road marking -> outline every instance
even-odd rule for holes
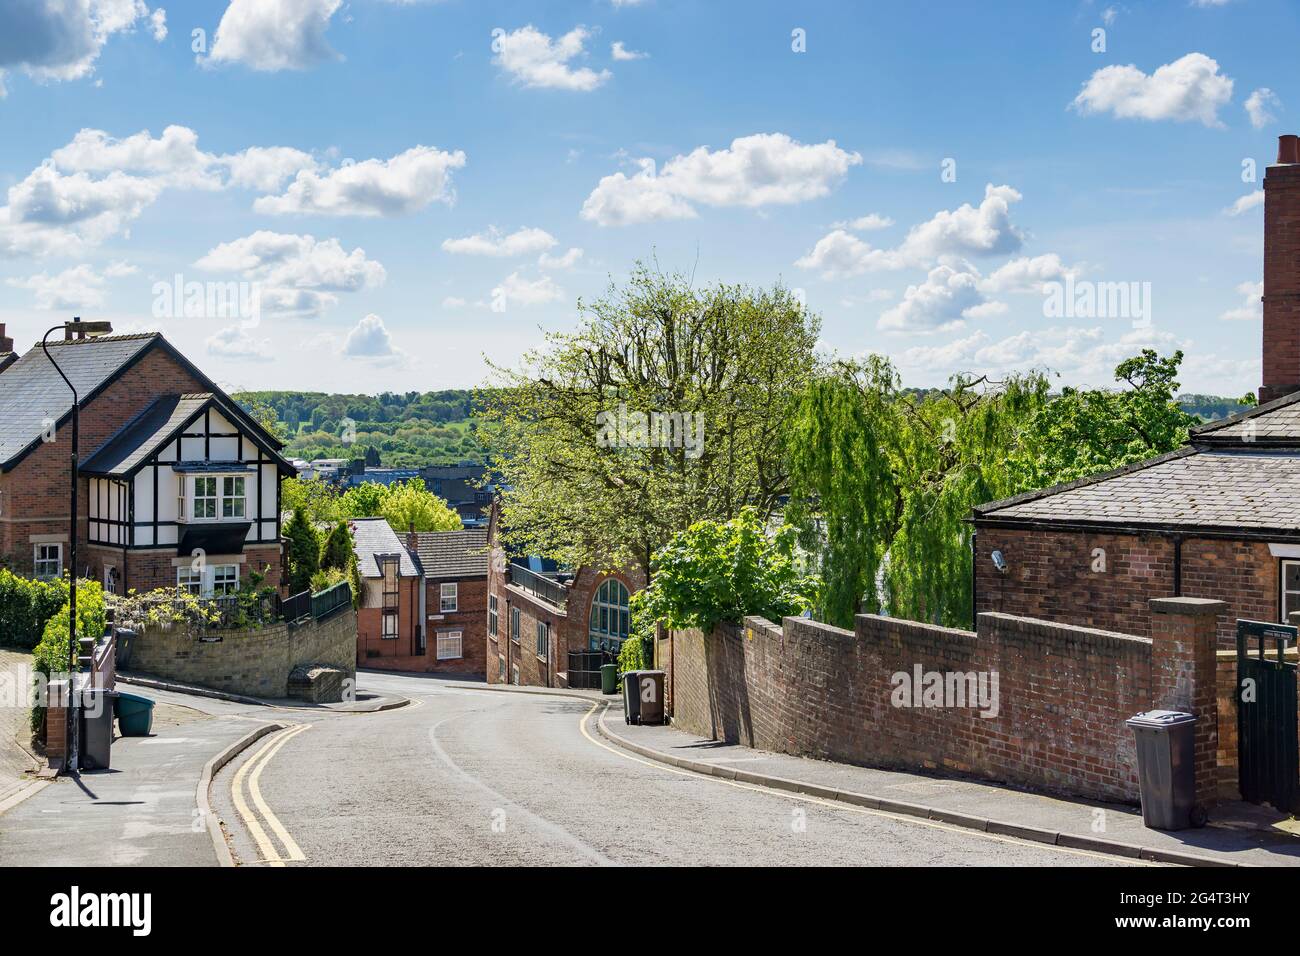
[[[238,811],[258,848],[262,860],[272,866],[283,867],[285,862],[279,855],[274,844],[267,835],[256,815],[249,807],[243,796],[244,781],[251,769],[254,775],[250,783],[250,789],[254,802],[262,812],[269,826],[283,841],[290,860],[298,861],[306,859],[262,798],[257,782],[263,767],[288,739],[309,728],[310,724],[299,724],[270,737],[254,756],[241,765],[232,782],[232,798]]]
[[[1041,850],[1110,861],[1122,859],[1126,862],[1149,866],[1160,865],[1147,861],[1141,861],[1083,850],[1079,850],[997,835],[912,816],[898,814],[782,790],[737,782],[693,771],[685,770],[647,759],[610,745],[593,737],[587,726],[589,719],[602,702],[595,702],[580,722],[580,731],[590,742],[625,759],[676,774],[727,785],[736,788],[822,806],[827,808],[885,818],[916,825],[957,833],[1001,843],[1030,847]]]

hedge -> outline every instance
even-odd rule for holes
[[[67,674],[71,666],[69,639],[69,626],[70,608],[66,602],[46,623],[41,639],[33,650],[33,671],[44,676],[47,683],[53,674]],[[105,628],[105,607],[102,588],[96,581],[80,580],[78,584],[78,637],[102,638]],[[37,705],[31,711],[31,727],[34,732],[39,730],[43,723],[44,707]]]
[[[0,644],[12,645],[25,649],[33,649],[40,640],[48,621],[68,602],[68,584],[65,580],[39,581],[22,578],[5,569],[0,569]]]

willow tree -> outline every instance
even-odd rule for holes
[[[926,392],[904,391],[894,367],[883,357],[873,355],[861,362],[838,362],[828,375],[809,384],[799,405],[790,448],[794,492],[788,517],[796,523],[824,581],[820,619],[850,627],[854,613],[864,610],[951,625],[970,624],[970,583],[969,516],[974,505],[1018,491],[1010,460],[1022,443],[1026,426],[1047,400],[1047,381],[1040,375],[1013,376],[1001,382],[956,375],[947,389]]]
[[[649,567],[652,554],[675,534],[702,519],[731,519],[749,505],[768,518],[790,489],[786,435],[799,394],[813,374],[819,322],[782,286],[765,289],[719,284],[698,289],[682,274],[666,275],[638,263],[624,286],[611,285],[603,298],[580,304],[577,330],[547,334],[545,347],[526,353],[519,368],[494,367],[490,386],[479,393],[480,437],[501,480],[504,536],[514,547],[572,564],[624,565],[633,562]]]

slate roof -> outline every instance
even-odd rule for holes
[[[486,529],[417,533],[417,547],[419,559],[428,578],[441,578],[486,576],[488,572],[488,534]]]
[[[1219,529],[1234,531],[1300,532],[1300,449],[1252,450],[1244,444],[1232,449],[1188,447],[1115,472],[977,507],[974,520],[1010,521],[1016,523],[1042,522],[1170,529]]]
[[[1265,446],[1288,446],[1300,448],[1300,393],[1293,393],[1237,415],[1193,429],[1191,435],[1191,443],[1210,445],[1235,444]]]
[[[58,422],[72,409],[72,397],[68,387],[38,345],[27,352],[0,375],[0,465],[7,465],[41,437],[47,418]],[[60,366],[76,388],[83,403],[141,353],[162,337],[156,333],[104,337],[71,342],[59,341],[48,344]]]
[[[202,410],[213,397],[211,393],[196,393],[183,395],[168,395],[160,397],[114,435],[81,466],[83,471],[105,475],[123,475],[148,458],[169,441],[187,421]]]
[[[399,554],[401,559],[399,566],[399,577],[418,577],[420,572],[415,562],[387,521],[381,518],[359,518],[350,521],[353,537],[354,552],[357,556],[359,572],[363,578],[379,578],[380,572],[375,558],[376,554]]]

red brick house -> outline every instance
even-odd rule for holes
[[[486,648],[488,682],[550,687],[569,687],[569,655],[571,651],[594,650],[616,655],[629,633],[630,619],[628,604],[631,595],[645,586],[645,574],[639,567],[609,573],[588,566],[565,572],[552,562],[508,554],[498,538],[499,506],[494,503],[490,512],[488,533],[489,547],[487,635]]]
[[[26,576],[57,577],[69,571],[101,581],[112,592],[182,586],[207,597],[236,591],[251,571],[266,573],[269,585],[278,586],[280,574],[280,479],[295,472],[279,452],[283,446],[158,333],[50,342],[50,352],[77,388],[80,399],[78,568],[67,568],[71,393],[38,345],[15,360],[0,357],[0,564]],[[0,352],[10,353],[11,341],[0,338]]]
[[[421,573],[415,557],[383,518],[361,518],[350,521],[354,550],[362,583],[362,593],[357,614],[357,662],[359,667],[401,670],[411,670],[428,657],[419,613]]]
[[[350,522],[364,592],[358,616],[357,662],[359,666],[387,670],[484,676],[488,599],[487,532],[483,530],[409,533],[400,538],[383,518],[365,518]]]
[[[408,547],[413,544],[422,574],[424,601],[422,618],[428,635],[428,658],[424,670],[441,673],[457,673],[484,677],[488,602],[488,538],[486,529],[408,534]]]
[[[1295,136],[1283,136],[1277,165],[1268,167],[1265,179],[1265,250],[1263,310],[1263,380],[1258,408],[1193,430],[1185,448],[1103,475],[983,505],[974,510],[975,611],[998,611],[1142,635],[1150,633],[1149,598],[1167,596],[1210,598],[1227,601],[1228,611],[1220,620],[1219,647],[1233,647],[1235,618],[1285,622],[1289,612],[1300,609],[1300,153]]]

